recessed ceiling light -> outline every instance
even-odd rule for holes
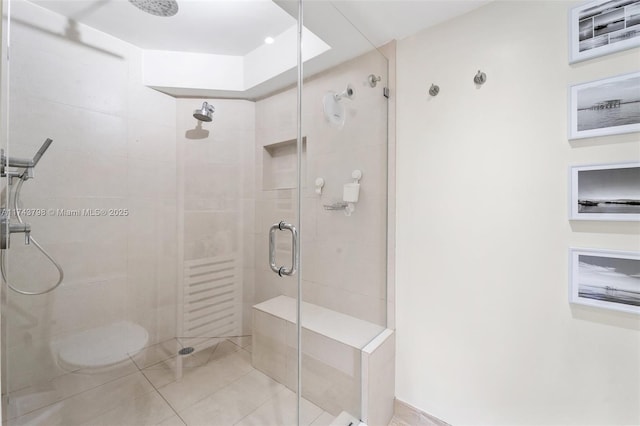
[[[273,37],[266,37],[264,40],[265,43],[268,44],[273,44],[275,40],[274,39]]]

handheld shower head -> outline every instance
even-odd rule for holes
[[[344,91],[340,93],[335,95],[335,99],[338,101],[344,98],[351,100],[355,97],[355,92],[352,85],[348,84]]]
[[[40,159],[49,147],[53,141],[53,140],[49,138],[48,137],[35,155],[32,161],[34,167],[36,166]]]
[[[203,102],[203,104],[201,108],[194,111],[193,116],[195,118],[200,121],[205,122],[211,122],[212,120],[212,114],[214,113],[215,109],[214,107],[210,105],[206,102]]]

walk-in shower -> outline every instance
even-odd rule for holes
[[[2,419],[5,426],[32,424],[75,426],[80,425],[328,425],[337,419],[380,425],[393,401],[393,386],[386,381],[394,362],[377,362],[393,343],[387,324],[387,111],[388,61],[328,2],[297,2],[181,1],[78,1],[9,0],[11,55],[2,57],[5,82],[0,148],[5,150],[4,172],[17,174],[3,180],[2,208],[19,211],[2,228],[32,232],[25,246],[14,232],[11,248],[2,252]],[[334,126],[323,117],[322,99],[326,94],[345,109],[341,126]],[[346,202],[355,206],[350,215],[322,207]],[[139,11],[129,3],[161,13],[158,19]],[[73,38],[63,36],[71,20],[78,31]],[[303,27],[299,15],[323,18]],[[56,142],[40,147],[43,134]],[[304,37],[305,55],[302,67],[301,44],[298,35]],[[368,83],[372,73],[379,77],[375,88]],[[180,11],[166,18],[174,2]],[[31,209],[47,213],[40,216],[25,213]],[[273,44],[264,44],[265,35],[273,36]]]

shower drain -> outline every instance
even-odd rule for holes
[[[179,355],[187,355],[192,353],[193,351],[194,353],[194,348],[192,347],[184,347],[178,351]]]

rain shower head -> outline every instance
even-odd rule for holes
[[[205,102],[204,101],[201,108],[194,111],[193,116],[198,120],[204,122],[211,122],[212,120],[212,114],[214,113],[215,109],[214,107]]]
[[[157,16],[166,17],[170,17],[176,15],[178,11],[178,4],[176,0],[130,0],[128,1],[139,9],[150,14]]]

